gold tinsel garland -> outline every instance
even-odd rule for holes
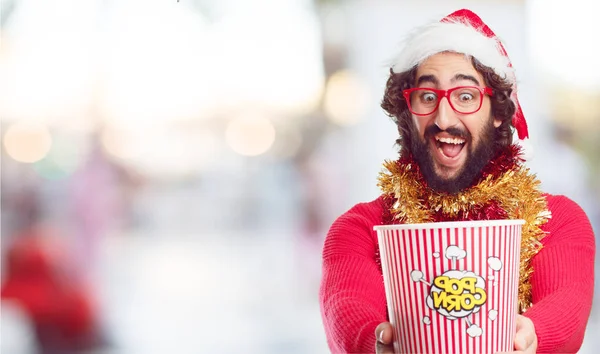
[[[533,271],[531,261],[542,247],[541,240],[545,235],[541,228],[551,216],[547,208],[546,200],[538,188],[540,183],[530,171],[521,165],[517,165],[495,177],[491,173],[474,186],[454,195],[434,191],[424,186],[417,166],[413,163],[402,164],[397,161],[385,161],[384,166],[385,170],[380,173],[378,185],[386,197],[393,197],[394,203],[390,210],[394,222],[405,223],[422,223],[439,221],[433,216],[441,212],[449,220],[455,219],[460,214],[468,221],[471,213],[478,207],[494,202],[505,212],[509,219],[521,219],[525,220],[522,230],[521,252],[520,256],[519,311],[521,313],[531,306],[531,290],[530,277]]]

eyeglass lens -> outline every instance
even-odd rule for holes
[[[450,95],[450,102],[453,109],[460,113],[467,114],[475,112],[480,108],[481,102],[481,92],[476,88],[466,87],[452,91]],[[411,93],[410,100],[411,108],[414,113],[426,115],[434,112],[438,106],[439,96],[436,92],[425,88],[416,90]]]

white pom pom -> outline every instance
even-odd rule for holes
[[[534,157],[534,151],[533,146],[529,139],[527,138],[522,140],[520,139],[518,140],[518,144],[521,148],[521,158],[522,158],[526,161],[531,161]]]

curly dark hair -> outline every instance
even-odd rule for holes
[[[495,73],[493,69],[482,64],[476,59],[471,56],[471,61],[475,69],[483,76],[486,86],[492,88],[494,95],[490,97],[491,103],[492,115],[497,119],[501,120],[501,125],[495,130],[493,151],[496,151],[511,144],[513,131],[512,118],[516,110],[515,104],[510,98],[512,90],[512,84]],[[390,76],[387,82],[384,96],[381,106],[397,125],[399,136],[396,142],[400,147],[400,153],[406,153],[412,144],[411,128],[412,126],[412,118],[402,91],[409,88],[413,87],[416,76],[417,68],[416,66],[409,70],[401,73],[394,73],[390,68]]]

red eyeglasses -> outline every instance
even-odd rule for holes
[[[407,103],[410,112],[418,116],[424,116],[432,114],[438,109],[442,97],[446,97],[453,110],[462,114],[471,114],[479,111],[482,105],[484,95],[493,96],[493,91],[490,87],[467,86],[459,86],[446,90],[442,90],[431,88],[411,88],[402,91]]]

